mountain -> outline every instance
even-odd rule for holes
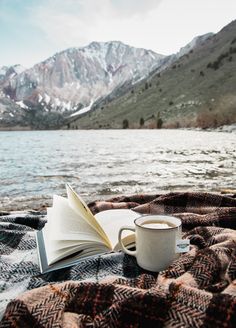
[[[176,55],[176,59],[179,58],[184,55],[188,53],[193,49],[204,44],[205,41],[214,35],[214,33],[207,33],[205,34],[200,36],[196,36],[194,39],[185,46],[181,48],[180,49],[178,53]]]
[[[71,48],[56,54],[46,60],[23,72],[4,81],[2,88],[5,94],[17,103],[32,109],[38,108],[51,112],[77,111],[82,108],[90,105],[97,99],[112,92],[116,88],[128,82],[134,83],[145,77],[155,68],[159,66],[164,56],[149,50],[134,48],[117,41],[111,42],[92,42],[88,46],[81,48]]]
[[[34,129],[53,128],[59,128],[64,124],[64,128],[117,128],[128,127],[132,128],[149,127],[213,127],[225,124],[229,124],[236,121],[235,112],[236,103],[235,94],[236,76],[235,72],[236,68],[236,25],[235,21],[216,34],[209,33],[195,38],[177,53],[169,56],[163,56],[149,50],[134,48],[117,41],[105,42],[93,42],[84,48],[70,48],[55,55],[29,69],[22,68],[18,65],[0,68],[0,128],[8,127],[17,125]]]
[[[27,124],[24,119],[25,113],[23,109],[8,97],[6,97],[2,94],[0,94],[0,128],[3,129],[11,129],[11,127],[14,127],[14,129],[22,129],[27,128]]]
[[[0,125],[1,129],[5,128],[8,129],[14,126],[15,129],[23,129],[28,125],[25,121],[24,114],[25,114],[20,105],[11,100],[9,96],[6,96],[2,90],[3,86],[9,80],[15,77],[26,69],[19,64],[11,66],[4,66],[0,67]]]
[[[4,66],[0,67],[0,86],[9,79],[11,79],[24,71],[25,69],[24,67],[18,64],[17,65],[9,66]]]
[[[109,101],[103,102],[87,115],[78,119],[73,122],[68,123],[71,128],[118,128],[127,127],[134,128],[147,127],[152,128],[157,127],[164,127],[168,128],[179,127],[199,127],[204,128],[215,127],[236,122],[236,21],[233,21],[216,34],[196,39],[192,44],[192,48],[181,49],[174,59],[170,57],[163,59],[162,66],[155,70],[145,79],[135,85],[127,92]],[[163,71],[164,61],[168,63]]]
[[[213,33],[208,33],[203,35],[195,37],[194,39],[185,46],[183,47],[175,54],[170,55],[163,58],[161,60],[159,64],[154,70],[149,73],[148,79],[163,71],[164,70],[177,60],[177,59],[191,51],[196,47],[202,44],[210,37],[214,35]],[[109,94],[99,98],[98,100],[93,103],[92,109],[96,109],[97,108],[105,106],[103,105],[130,91],[133,89],[133,85],[134,84],[129,81],[124,84],[117,87],[110,93]]]

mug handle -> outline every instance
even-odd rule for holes
[[[125,230],[130,230],[135,232],[135,228],[130,226],[125,226],[121,228],[120,227],[118,238],[120,244],[122,249],[124,252],[125,253],[129,255],[136,256],[137,251],[131,251],[126,248],[123,243],[122,240],[121,235],[122,237],[122,232]]]

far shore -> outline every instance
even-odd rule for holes
[[[26,127],[18,126],[15,126],[11,127],[0,127],[0,131],[34,131],[33,129],[27,126]]]
[[[223,132],[232,132],[236,133],[236,123],[233,123],[229,125],[220,126],[215,128],[209,127],[210,128],[190,127],[183,127],[171,129],[169,128],[154,129],[148,128],[141,128],[137,130],[183,130],[202,131]],[[32,128],[28,126],[22,127],[24,126],[20,126],[16,126],[8,127],[4,127],[0,126],[0,132],[13,131],[67,131],[76,130],[74,129],[64,129],[60,128],[56,129],[32,129]],[[125,129],[114,129],[110,128],[110,129],[107,128],[106,130],[136,130],[131,128]],[[84,129],[77,129],[80,130],[103,130],[105,129],[97,129],[99,128],[93,129],[86,129],[82,128]]]

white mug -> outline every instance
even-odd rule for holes
[[[171,263],[174,260],[179,256],[179,254],[189,250],[189,240],[181,240],[182,227],[182,223],[180,219],[171,216],[161,215],[144,215],[134,220],[135,227],[127,226],[121,227],[119,234],[119,242],[123,251],[128,254],[136,257],[138,265],[144,269],[156,272],[166,269]],[[136,251],[132,251],[127,249],[122,242],[122,232],[125,230],[131,230],[135,232]]]

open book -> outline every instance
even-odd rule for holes
[[[42,230],[36,232],[36,238],[38,250],[40,269],[42,273],[70,266],[85,258],[106,252],[119,250],[120,248],[118,241],[118,233],[121,226],[128,225],[134,226],[134,221],[140,214],[128,209],[119,209],[107,210],[99,213],[94,216],[91,212],[86,204],[75,192],[68,184],[67,186],[67,198],[55,195],[53,198],[53,206],[47,209],[47,222]],[[128,247],[134,246],[134,235],[131,230],[123,232],[123,243]]]

